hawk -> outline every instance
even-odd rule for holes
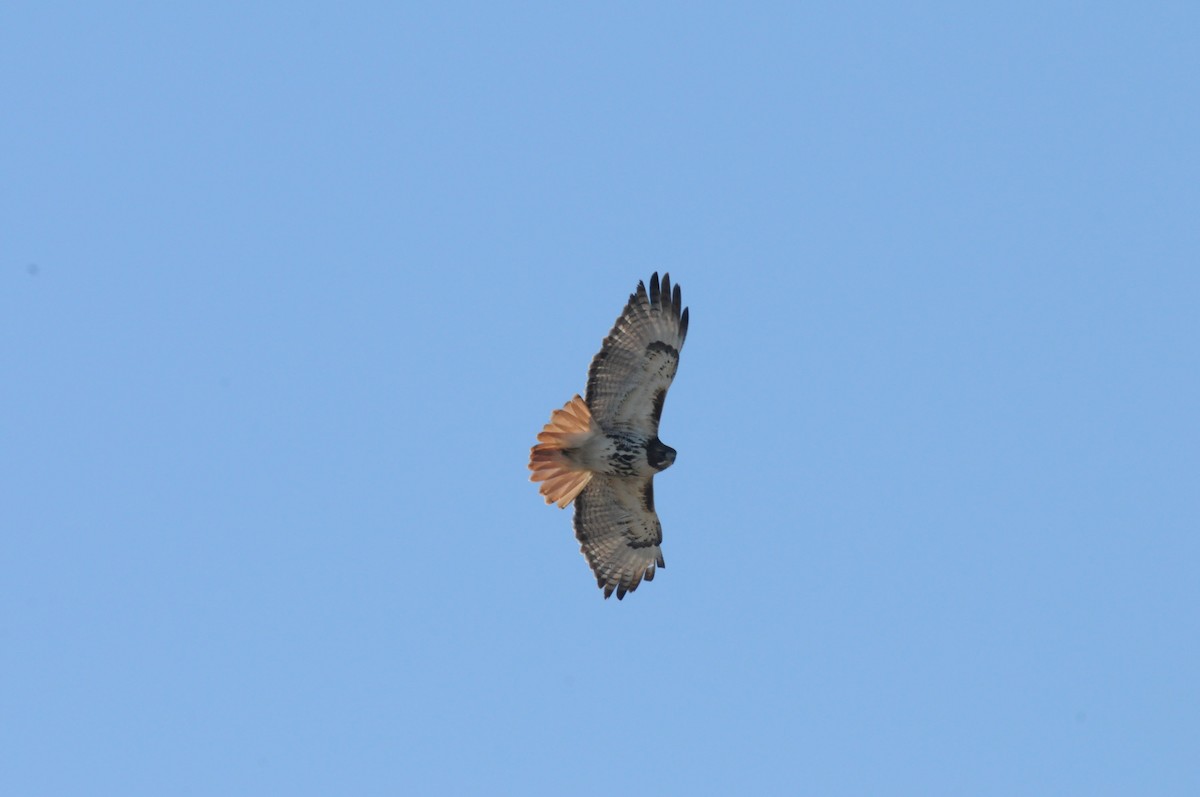
[[[589,366],[586,399],[576,395],[561,409],[555,409],[531,450],[529,469],[547,503],[564,508],[574,501],[574,530],[582,551],[607,600],[615,591],[619,600],[655,576],[655,567],[666,567],[661,551],[662,529],[654,507],[653,477],[676,461],[676,451],[659,440],[658,429],[665,398],[674,377],[688,327],[688,309],[682,307],[680,290],[665,273],[660,284],[657,272],[650,279],[649,292],[641,281]]]

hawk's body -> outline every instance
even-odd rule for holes
[[[540,490],[548,502],[564,507],[575,501],[575,534],[606,598],[616,591],[619,600],[665,565],[660,548],[662,534],[653,499],[653,475],[673,464],[676,452],[659,441],[658,428],[666,393],[675,375],[688,324],[688,310],[681,305],[681,291],[665,274],[660,287],[657,273],[651,277],[649,293],[641,281],[589,368],[586,401],[577,395],[561,409],[553,412],[531,453],[532,480],[543,482]]]

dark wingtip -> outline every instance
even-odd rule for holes
[[[625,587],[622,586],[617,589],[617,596],[618,600],[623,600],[624,597],[627,591]]]
[[[664,273],[661,285],[661,291],[662,295],[660,300],[662,305],[669,308],[672,300],[672,288],[669,273]]]
[[[689,320],[689,313],[688,308],[684,308],[682,314],[679,325],[681,342],[685,338],[687,333]]]
[[[656,271],[652,276],[650,282],[649,300],[652,305],[658,303],[660,299],[660,286],[658,274]]]
[[[665,563],[664,559],[660,553],[660,555],[657,560],[657,566],[660,568],[665,568]]]

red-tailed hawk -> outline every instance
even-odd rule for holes
[[[665,273],[660,284],[657,272],[650,279],[649,293],[641,281],[589,367],[586,400],[577,395],[553,414],[532,449],[529,466],[547,502],[563,508],[575,501],[574,528],[583,553],[607,599],[615,591],[619,600],[655,575],[655,567],[666,567],[661,551],[661,526],[654,507],[653,476],[673,464],[677,452],[660,441],[658,429],[666,393],[673,380],[688,327],[688,309],[681,306],[681,289]]]

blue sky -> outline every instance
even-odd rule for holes
[[[0,532],[0,782],[17,795],[505,794],[1188,795],[1200,794],[1200,102],[1200,12],[1193,3],[821,4],[18,4],[0,11]],[[528,448],[550,411],[584,388],[587,364],[636,283],[657,270],[681,283],[692,326],[660,432],[680,458],[655,484],[668,568],[622,602],[602,599],[571,534],[570,514],[544,505],[526,471]]]

